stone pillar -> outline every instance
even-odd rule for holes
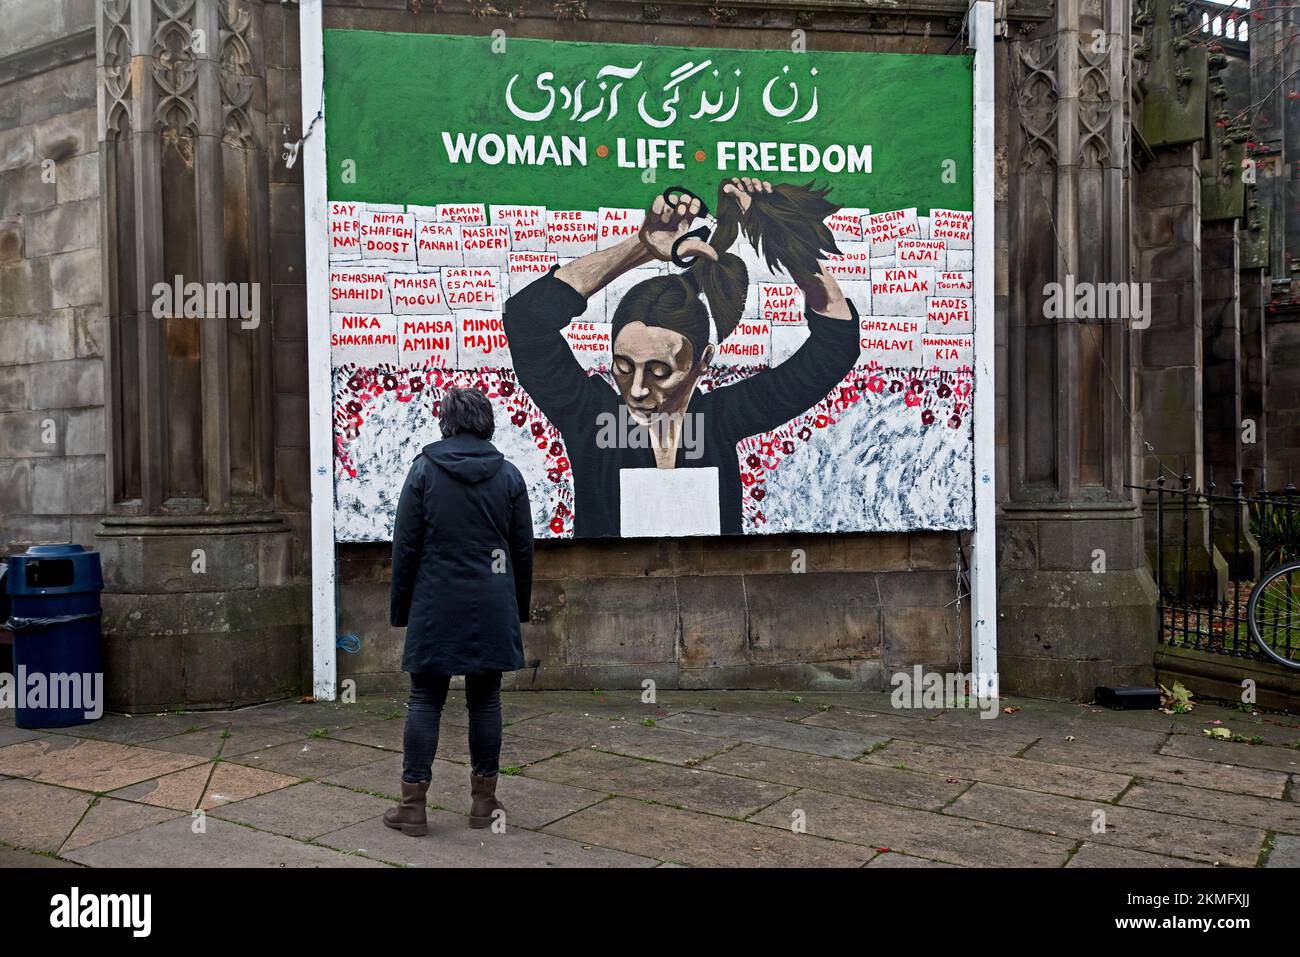
[[[1238,263],[1238,219],[1225,219],[1203,224],[1201,236],[1201,278],[1203,377],[1203,436],[1204,454],[1210,476],[1219,487],[1225,487],[1241,475],[1240,436],[1242,415],[1241,394],[1241,332]]]
[[[268,290],[266,96],[260,27],[265,5],[241,0],[100,0],[97,29],[107,388],[108,515],[97,534],[105,565],[104,622],[110,707],[154,711],[168,707],[227,707],[294,693],[301,688],[303,624],[307,616],[305,587],[293,581],[293,534],[275,509],[273,360]]]
[[[1132,409],[1129,323],[1125,316],[1045,310],[1051,283],[1064,287],[1128,281],[1130,220],[1130,7],[1127,0],[1103,0],[1099,7],[1061,0],[1054,21],[1010,42],[1009,108],[1018,119],[1008,152],[1012,279],[1006,340],[1008,469],[999,525],[999,669],[1004,690],[1090,700],[1097,685],[1150,682],[1156,636],[1155,591],[1142,549],[1142,514],[1126,484],[1132,480]]]

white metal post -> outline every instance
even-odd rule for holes
[[[979,696],[997,694],[997,652],[995,408],[994,221],[994,0],[972,0],[968,21],[974,55],[973,98],[974,341],[974,414],[973,425],[975,519],[971,575],[972,667]]]
[[[303,136],[299,154],[303,165],[306,256],[306,295],[307,299],[311,531],[313,694],[319,700],[336,700],[337,689],[331,357],[329,339],[327,179],[323,101],[323,67],[322,0],[300,0],[299,11]]]

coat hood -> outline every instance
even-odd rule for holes
[[[422,454],[432,462],[451,474],[462,482],[477,483],[493,477],[500,469],[505,460],[503,455],[489,442],[473,436],[460,435],[432,443],[424,447]]]

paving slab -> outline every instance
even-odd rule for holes
[[[9,724],[9,726],[0,726],[0,747],[16,743],[33,740],[44,736],[46,732],[19,728]]]
[[[1271,798],[1281,797],[1288,776],[1278,772],[1249,768],[1243,768],[1182,757],[1114,751],[1106,748],[1074,742],[1052,742],[1041,741],[1022,754],[1025,759],[1119,773],[1141,778]]]
[[[1187,757],[1215,763],[1272,770],[1290,774],[1300,773],[1300,750],[1294,748],[1216,740],[1207,736],[1173,735],[1158,753],[1175,757]]]
[[[527,767],[522,772],[524,776],[605,793],[605,783],[609,774],[617,770],[634,765],[643,759],[588,748],[574,749]]]
[[[223,712],[181,712],[130,716],[110,714],[87,724],[64,728],[49,729],[50,733],[73,737],[117,742],[123,744],[137,744],[175,735],[193,728],[201,729],[223,721]]]
[[[635,721],[569,714],[548,714],[513,724],[510,730],[534,740],[541,740],[559,744],[557,751],[577,747],[594,747],[622,754],[677,764],[700,761],[724,749],[731,742],[711,737],[687,734],[667,729],[658,720],[654,726],[647,726]]]
[[[655,858],[702,867],[859,867],[876,854],[873,849],[828,840],[808,834],[797,835],[788,830],[737,821],[623,798],[612,798],[547,826],[543,831]]]
[[[352,728],[339,730],[333,737],[338,740],[391,751],[402,752],[405,722],[403,718],[374,720]],[[443,736],[440,727],[440,738]]]
[[[1300,835],[1300,804],[1277,799],[1261,798],[1245,795],[1226,795],[1222,792],[1159,782],[1140,782],[1127,792],[1119,802],[1123,805],[1256,828]]]
[[[337,772],[370,763],[385,755],[382,750],[326,737],[309,737],[273,747],[232,757],[231,761],[301,778],[322,778]]]
[[[1075,799],[982,783],[977,783],[943,812],[947,815],[1002,824],[1102,844],[1110,844],[1156,853],[1234,866],[1255,866],[1265,834],[1262,830],[1189,817]],[[1105,832],[1095,832],[1098,810],[1104,813]]]
[[[811,699],[811,695],[782,692],[758,691],[707,691],[676,691],[659,694],[660,699],[672,712],[689,711],[699,712],[716,711],[734,715],[781,720],[789,718],[799,720],[819,711],[819,703]]]
[[[735,775],[888,803],[933,810],[943,807],[969,786],[967,781],[948,781],[946,777],[900,770],[838,758],[830,758],[787,750],[744,744],[714,757],[699,766],[705,769]]]
[[[101,795],[95,802],[60,848],[60,853],[65,853],[178,817],[178,813],[174,810],[120,800]]]
[[[1284,714],[1242,712],[1237,710],[1199,706],[1189,714],[1177,716],[1178,721],[1174,726],[1175,732],[1197,738],[1203,738],[1205,730],[1225,727],[1245,738],[1259,737],[1268,745],[1283,747],[1300,747],[1300,718]]]
[[[1278,835],[1266,862],[1265,866],[1271,868],[1300,868],[1300,838],[1290,835]]]
[[[788,830],[796,811],[803,811],[808,834],[833,838],[875,849],[883,848],[958,865],[984,867],[1061,867],[1075,842],[986,823],[976,827],[937,813],[876,803],[806,789],[752,817],[753,821]]]
[[[0,773],[88,791],[106,792],[201,763],[199,758],[118,743],[63,736],[50,736],[0,748]]]
[[[389,754],[377,761],[331,774],[320,779],[325,783],[368,793],[392,800],[399,799],[403,759],[401,754]]]
[[[0,845],[0,870],[27,868],[77,868],[81,865],[23,849],[11,848]]]
[[[1018,753],[1037,740],[1039,735],[1006,728],[995,719],[967,725],[943,720],[942,714],[930,718],[836,708],[810,716],[801,723],[805,726],[841,729],[865,735],[968,747],[1009,755]]]
[[[393,806],[391,801],[343,788],[312,782],[306,782],[220,806],[213,811],[213,816],[300,840],[309,840],[347,825],[372,818]]]
[[[1143,753],[1155,753],[1170,738],[1172,724],[1166,715],[1142,728],[1116,721],[1110,709],[1083,708],[1073,713],[1061,714],[1027,706],[1012,714],[1000,713],[993,721],[999,731],[1018,733],[1026,737],[1035,736],[1044,741],[1064,741],[1069,738],[1080,743],[1093,744],[1113,749]],[[968,718],[961,718],[957,712],[945,712],[940,719],[941,725],[958,721],[967,725],[975,724]]]
[[[617,794],[652,802],[734,818],[743,818],[791,793],[791,787],[763,780],[751,779],[652,761],[632,760],[607,768],[592,781],[592,785],[607,793]],[[546,763],[551,767],[564,764],[568,759],[567,755]],[[583,767],[588,766],[579,759]]]
[[[499,774],[496,795],[505,804],[507,825],[536,829],[604,799],[607,794],[527,776]],[[427,801],[432,806],[467,815],[471,802],[469,770],[463,765],[437,760],[434,765]]]
[[[60,847],[82,818],[93,799],[92,795],[77,791],[19,779],[0,780],[0,841],[19,848],[54,852]]]
[[[682,712],[658,723],[658,727],[675,731],[841,758],[854,758],[885,742],[885,737],[835,729],[830,727],[813,727],[799,723],[714,712]]]
[[[883,747],[861,758],[860,762],[940,775],[965,781],[982,781],[1094,800],[1109,801],[1117,797],[1132,780],[1132,776],[1022,759],[973,749],[954,748],[895,739]]]
[[[1066,868],[1162,868],[1166,869],[1203,868],[1214,866],[1208,863],[1175,858],[1122,847],[1085,842],[1068,862]]]
[[[542,832],[507,826],[503,834],[487,829],[470,829],[465,816],[445,811],[430,810],[429,815],[429,834],[415,839],[384,825],[379,817],[321,836],[319,843],[376,859],[411,867],[654,867],[659,861]]]
[[[217,725],[201,730],[150,741],[148,747],[178,753],[189,754],[210,759],[220,756],[228,758],[274,747],[306,737],[304,733],[290,729],[279,730],[267,727],[244,725]]]
[[[68,859],[95,867],[158,868],[232,867],[237,868],[316,867],[383,867],[381,862],[246,827],[208,815],[204,821],[204,833],[194,833],[195,819],[187,816],[93,844],[65,854]]]
[[[206,810],[298,783],[299,778],[226,762],[209,763],[146,781],[112,792],[112,796],[155,806],[187,811],[199,808]]]
[[[905,869],[918,868],[953,868],[958,865],[911,856],[890,851],[880,853],[867,864],[867,868],[901,868]]]

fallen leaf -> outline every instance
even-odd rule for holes
[[[1014,714],[1019,712],[1021,708],[1017,706],[1009,706],[1002,709],[1002,713],[1007,714]]]

